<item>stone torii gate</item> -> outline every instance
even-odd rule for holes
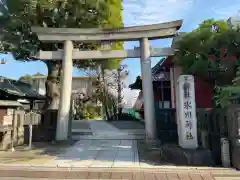
[[[63,59],[62,64],[63,71],[62,78],[62,85],[60,93],[60,99],[57,126],[56,140],[66,140],[68,137],[68,129],[69,119],[70,103],[72,83],[72,70],[73,66],[72,59],[104,59],[127,58],[141,58],[141,74],[143,81],[144,112],[146,136],[147,140],[152,140],[156,139],[156,125],[154,112],[153,91],[152,81],[151,62],[150,57],[157,57],[174,55],[174,50],[170,48],[150,48],[149,40],[173,37],[182,24],[182,20],[175,21],[151,25],[127,27],[115,29],[98,29],[94,28],[88,29],[60,28],[50,28],[32,27],[32,31],[38,35],[39,40],[44,41],[42,42],[64,43],[64,51],[39,51],[38,58],[46,60],[59,60]],[[131,50],[113,50],[91,51],[81,51],[73,49],[73,41],[84,42],[99,41],[103,42],[120,41],[140,41],[140,48],[136,48]]]

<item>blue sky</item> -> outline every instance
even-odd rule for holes
[[[182,19],[185,21],[180,31],[190,31],[195,28],[196,28],[199,23],[206,19],[211,18],[227,19],[231,16],[236,16],[240,8],[240,1],[238,0],[179,0],[124,0],[123,7],[124,7],[123,16],[125,26],[142,25],[158,23],[175,20]],[[47,69],[45,65],[41,62],[18,62],[14,60],[11,56],[0,55],[0,59],[3,58],[7,59],[7,64],[3,65],[0,65],[0,76],[4,76],[17,79],[21,76],[25,74],[34,74],[38,72],[45,74],[47,73]],[[139,59],[125,59],[122,64],[127,64],[130,71],[129,82],[134,81],[136,76],[140,74],[140,64]],[[151,42],[151,47],[169,47],[171,44],[171,39],[166,39],[164,40],[156,40]],[[135,46],[139,46],[139,42],[125,42],[125,48],[129,49]],[[158,62],[162,58],[152,58],[152,66]],[[78,76],[83,74],[76,69],[74,69],[73,75]]]

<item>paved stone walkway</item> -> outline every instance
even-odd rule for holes
[[[120,140],[124,139],[129,140],[144,139],[145,137],[145,131],[143,126],[139,126],[135,126],[139,128],[131,128],[133,127],[135,123],[140,123],[138,122],[133,122],[121,121],[113,123],[110,123],[105,121],[97,120],[93,121],[95,120],[88,121],[80,120],[78,121],[73,121],[72,127],[72,131],[73,133],[72,138],[75,140],[91,139],[98,140],[104,139],[113,140]],[[118,127],[118,124],[122,126]],[[87,129],[84,127],[88,127]]]
[[[10,180],[15,177],[16,178],[25,180],[33,178],[62,179],[118,179],[141,180],[240,180],[240,172],[231,169],[205,168],[205,169],[190,167],[175,167],[163,166],[139,161],[139,158],[137,146],[137,139],[144,139],[144,129],[140,128],[133,129],[129,123],[122,124],[120,129],[116,122],[114,125],[103,121],[79,121],[73,123],[73,135],[75,140],[79,140],[75,144],[55,154],[41,155],[44,152],[39,152],[37,157],[28,157],[27,161],[10,162],[6,159],[1,160],[0,171],[0,179]],[[10,179],[6,178],[12,176]]]
[[[82,140],[78,142],[73,146],[69,148],[66,152],[59,155],[56,159],[46,162],[46,165],[51,165],[61,167],[125,167],[133,167],[139,165],[138,153],[137,148],[137,142],[132,140]]]

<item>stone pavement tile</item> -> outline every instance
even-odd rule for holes
[[[90,166],[88,167],[97,167],[102,168],[100,167],[104,168],[103,167],[109,168],[113,166],[113,161],[102,161],[94,160]]]
[[[124,180],[133,180],[133,173],[131,172],[124,172],[122,173],[121,174],[121,178]]]
[[[103,155],[105,156],[102,155],[95,158],[94,161],[103,161],[110,162],[114,162],[115,158],[115,155],[114,155],[108,154],[110,155]]]
[[[134,143],[133,140],[121,140],[121,144],[119,145],[124,146],[131,146],[132,147]]]
[[[54,158],[52,157],[37,157],[35,158],[23,158],[13,159],[15,158],[8,159],[4,159],[6,160],[2,159],[0,160],[2,164],[7,165],[5,164],[10,164],[14,165],[12,164],[25,165],[39,165],[44,164],[52,160]]]
[[[99,179],[110,179],[111,177],[111,172],[100,172],[99,175]]]
[[[179,173],[178,176],[180,180],[192,180],[188,173]],[[194,180],[194,179],[193,178],[193,180]]]
[[[240,177],[215,177],[215,180],[240,180]]]
[[[155,166],[154,165],[143,162],[140,162],[139,165],[141,168],[154,168]]]
[[[72,161],[70,165],[72,165],[70,166],[74,168],[75,167],[89,167],[93,164],[93,160],[91,159],[89,160],[84,160]]]
[[[145,180],[144,173],[142,172],[133,172],[133,179],[136,180]]]
[[[167,177],[166,173],[155,173],[156,179],[157,180],[168,180]]]
[[[215,178],[210,174],[202,174],[202,176],[203,180],[215,180]]]
[[[97,157],[97,158],[100,157],[111,157],[115,158],[115,156],[119,153],[115,150],[102,150],[98,152]]]
[[[82,139],[84,140],[79,140],[75,145],[75,147],[84,147],[89,146],[93,143],[92,140],[86,140]]]
[[[116,156],[114,160],[116,162],[120,161],[121,162],[135,162],[134,156]]]
[[[118,162],[114,162],[112,166],[114,168],[129,167],[129,168],[132,167],[139,167],[138,164],[137,164],[133,162],[121,161],[116,161]]]
[[[121,172],[112,172],[111,174],[111,178],[109,179],[116,179],[121,180],[122,179],[121,176]]]
[[[84,179],[88,177],[88,172],[78,172],[78,178],[81,179],[79,178]],[[70,179],[69,177],[68,179]]]
[[[58,167],[64,167],[62,168],[67,167],[71,167],[72,160],[57,160],[54,162],[52,162],[48,164],[55,165]]]
[[[134,149],[119,149],[117,153],[118,155],[122,156],[126,155],[130,155],[134,156],[135,152]]]
[[[129,161],[135,162],[135,154],[133,152],[129,152],[127,153],[123,153],[117,154],[117,157],[116,155],[115,160],[118,159],[122,160],[123,158],[124,160],[127,159]]]
[[[89,172],[88,175],[87,179],[98,179],[99,177],[99,172]]]
[[[202,178],[201,174],[195,174],[189,173],[190,178],[194,180],[202,180]]]
[[[156,180],[156,177],[154,173],[152,173],[144,172],[144,176],[146,180]]]
[[[168,180],[180,180],[178,176],[178,174],[174,173],[166,173]],[[194,178],[194,180],[195,180],[195,179]]]
[[[54,160],[56,161],[52,161],[48,163],[44,164],[45,167],[45,165],[50,166],[64,167],[62,168],[67,167],[88,167],[92,164],[92,160]]]

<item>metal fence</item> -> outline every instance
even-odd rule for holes
[[[37,125],[41,124],[42,116],[41,114],[33,112],[29,112],[29,113],[24,114],[24,125],[30,125],[28,124]]]
[[[221,108],[215,108],[211,109],[199,109],[197,110],[198,134],[199,143],[200,147],[209,148],[212,152],[213,159],[216,165],[217,164],[221,164],[221,138],[228,138],[228,130],[227,113],[227,109]],[[203,139],[202,133],[203,134],[204,132],[206,139]],[[206,146],[207,144],[207,147],[203,147]],[[204,140],[205,142],[202,141]]]
[[[227,109],[219,108],[215,108],[211,109],[197,109],[197,118],[198,138],[199,146],[205,148],[209,148],[212,152],[213,158],[215,163],[220,165],[221,161],[221,144],[220,139],[224,137],[228,137],[228,130],[227,113]],[[176,110],[172,108],[166,109],[167,108],[160,109],[162,108],[155,108],[156,124],[156,130],[158,139],[163,143],[178,143],[177,123],[176,116]],[[206,139],[203,140],[203,133]]]
[[[167,108],[169,109],[163,108],[164,109],[159,108],[155,108],[156,126],[157,137],[161,142],[162,143],[177,143],[178,139],[177,129],[176,116],[175,118],[176,110],[177,109],[171,108]]]

